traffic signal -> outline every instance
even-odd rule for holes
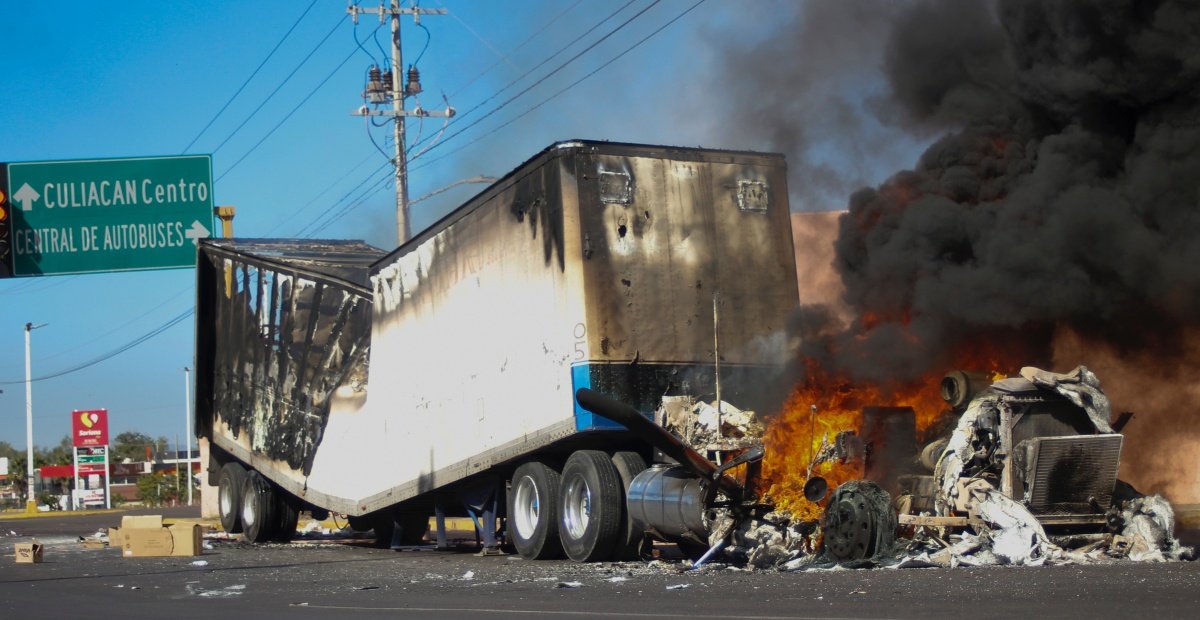
[[[9,200],[7,182],[7,164],[0,163],[0,278],[6,278],[12,276],[12,264],[10,236],[11,222],[11,204]]]

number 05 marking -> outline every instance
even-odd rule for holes
[[[586,339],[587,331],[584,323],[577,323],[574,327],[573,332],[573,336],[575,340],[574,345],[574,361],[583,361],[587,358],[586,349]]]

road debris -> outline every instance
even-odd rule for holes
[[[1016,377],[1002,378],[965,396],[965,388],[942,392],[958,418],[945,435],[926,437],[926,450],[917,450],[928,474],[898,477],[899,495],[888,494],[877,483],[856,479],[842,484],[827,497],[808,498],[824,505],[822,519],[795,520],[784,510],[744,518],[731,532],[722,558],[750,570],[775,569],[786,571],[884,567],[909,568],[997,565],[1028,566],[1195,559],[1195,552],[1174,538],[1174,510],[1162,496],[1144,496],[1116,477],[1123,437],[1108,424],[1112,409],[1097,377],[1083,365],[1063,375],[1025,366]],[[866,443],[854,450],[850,439],[863,443],[852,431],[838,432],[835,442],[822,438],[813,460],[860,464],[887,447]],[[968,375],[960,370],[946,378]]]
[[[584,583],[577,581],[569,581],[571,582],[558,581],[555,587],[558,588],[573,589],[582,587]]]
[[[760,445],[765,426],[753,411],[743,410],[723,401],[718,406],[717,402],[697,402],[691,396],[668,396],[662,398],[660,409],[656,416],[663,421],[664,426],[697,450],[734,450]]]
[[[685,583],[678,584],[670,585],[666,586],[665,590],[680,590],[690,588],[692,584]]]
[[[228,598],[242,595],[246,589],[246,585],[242,584],[231,585],[221,589],[213,590],[206,590],[197,586],[193,586],[191,582],[185,585],[188,594],[206,598]]]

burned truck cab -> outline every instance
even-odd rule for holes
[[[973,515],[976,498],[985,484],[1031,512],[1044,525],[1103,525],[1112,500],[1124,437],[1110,427],[1110,406],[1094,374],[1082,366],[1067,374],[1056,374],[1029,367],[1022,369],[1019,377],[1001,379],[974,396],[965,407],[934,468],[934,505],[939,516]]]
[[[836,489],[827,503],[823,521],[825,554],[833,561],[857,560],[886,553],[897,531],[908,536],[932,527],[940,540],[955,532],[1021,531],[1024,539],[1046,542],[1055,534],[1097,534],[1121,528],[1118,506],[1126,497],[1114,497],[1124,437],[1110,425],[1111,407],[1095,375],[1083,365],[1064,375],[1026,366],[1016,377],[1003,377],[991,383],[986,376],[958,371],[947,374],[942,385],[942,396],[951,409],[950,423],[907,461],[920,469],[895,478],[897,485],[867,474],[867,480],[849,482]]]

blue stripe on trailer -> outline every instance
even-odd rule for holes
[[[605,372],[605,364],[594,367],[590,364],[579,364],[572,367],[572,398],[574,403],[576,427],[577,431],[623,429],[623,426],[606,418],[597,415],[581,407],[578,402],[574,400],[574,394],[580,388],[592,388],[592,372]]]

